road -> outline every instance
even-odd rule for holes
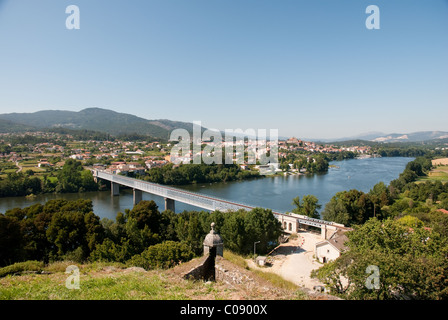
[[[299,286],[312,290],[315,285],[323,285],[323,283],[311,278],[310,274],[312,270],[320,268],[322,264],[318,262],[313,258],[314,254],[314,246],[317,242],[322,241],[322,238],[318,235],[311,233],[303,232],[298,234],[298,238],[287,242],[281,245],[271,256],[273,260],[272,266],[262,267],[257,267],[252,260],[248,260],[249,266],[252,268],[257,268],[258,270],[275,273],[292,282]]]

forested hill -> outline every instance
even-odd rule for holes
[[[90,130],[108,133],[116,136],[136,133],[166,139],[168,138],[171,131],[178,128],[182,128],[192,132],[193,125],[191,123],[167,120],[149,120],[129,114],[98,108],[88,108],[78,112],[57,110],[47,110],[30,113],[16,113],[0,114],[1,131],[6,132],[14,132],[20,129],[32,129],[55,128],[60,127],[64,128]]]

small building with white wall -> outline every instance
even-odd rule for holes
[[[349,248],[345,244],[348,239],[344,231],[338,230],[333,233],[329,239],[318,242],[315,246],[315,254],[316,258],[319,262],[324,263],[337,259],[343,251],[347,250]]]

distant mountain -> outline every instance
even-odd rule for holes
[[[444,139],[448,138],[448,132],[442,131],[423,131],[419,132],[415,132],[405,134],[395,133],[387,135],[383,135],[372,139],[369,141],[378,142],[420,142],[440,139]]]
[[[335,142],[358,141],[381,142],[387,143],[400,142],[420,142],[436,140],[447,139],[448,137],[448,132],[440,131],[423,131],[419,132],[416,132],[404,134],[402,133],[395,133],[387,134],[380,132],[371,132],[349,137],[334,139],[319,139],[319,142],[328,143]]]
[[[35,130],[35,128],[34,127],[18,123],[13,122],[8,120],[0,119],[0,133],[8,133],[21,132]]]
[[[72,111],[50,110],[40,111],[32,113],[18,113],[0,114],[0,123],[1,131],[10,132],[14,127],[31,128],[51,128],[60,127],[74,129],[81,129],[90,130],[108,133],[116,136],[122,134],[133,134],[148,135],[154,137],[168,139],[171,131],[178,128],[182,128],[192,132],[193,124],[185,122],[166,120],[167,119],[155,120],[149,120],[129,114],[117,112],[100,108],[88,108],[77,112]]]
[[[381,136],[386,135],[382,132],[366,132],[368,133],[363,133],[358,135],[347,137],[332,139],[318,139],[320,143],[321,142],[339,142],[346,141],[361,140],[370,141]],[[308,141],[313,141],[313,139],[304,139]]]

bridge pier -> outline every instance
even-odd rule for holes
[[[111,183],[111,194],[112,198],[114,196],[119,196],[119,184],[112,182]]]
[[[106,172],[102,170],[92,170],[93,175],[98,181],[111,181],[111,196],[118,196],[120,185],[134,189],[134,205],[142,200],[142,192],[153,194],[165,198],[165,210],[171,210],[175,213],[175,201],[177,201],[212,211],[217,210],[240,210],[238,209],[250,210],[254,207],[208,196],[197,193],[189,192],[175,188],[161,185],[114,174]],[[321,228],[321,235],[323,239],[328,239],[331,235],[333,231],[342,230],[351,230],[351,228],[344,227],[344,225],[318,219],[313,219],[292,213],[272,212],[281,223],[284,232],[289,233],[294,233],[304,229],[306,230],[312,227],[317,228]]]
[[[165,200],[165,210],[170,210],[174,212],[175,212],[175,200],[168,198],[164,198]]]
[[[133,191],[133,204],[134,206],[140,202],[141,200],[142,202],[142,191],[134,188]]]

